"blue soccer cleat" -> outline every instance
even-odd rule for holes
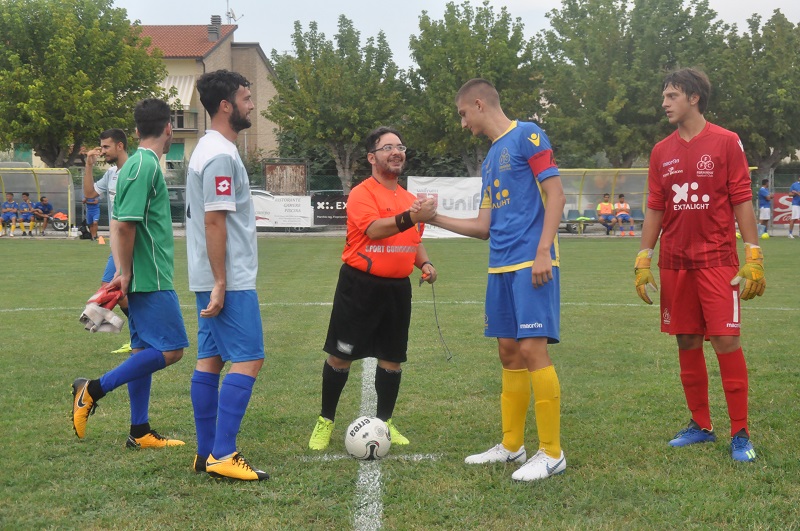
[[[747,437],[733,436],[731,443],[732,458],[736,461],[743,462],[750,462],[756,460],[756,453],[752,444]]]
[[[711,430],[702,429],[695,421],[691,420],[686,428],[677,433],[673,439],[669,441],[669,445],[673,447],[681,447],[699,443],[714,442],[716,441],[716,437],[713,431],[713,427]]]

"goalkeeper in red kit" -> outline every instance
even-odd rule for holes
[[[704,117],[711,90],[710,82],[704,72],[688,68],[668,74],[663,85],[663,106],[669,122],[678,129],[656,145],[651,153],[648,177],[648,198],[640,249],[635,264],[635,283],[638,296],[651,305],[648,289],[656,287],[650,266],[653,249],[660,235],[659,266],[661,281],[660,303],[661,331],[675,336],[678,344],[680,376],[691,418],[687,427],[676,434],[668,445],[676,447],[716,441],[710,413],[708,394],[709,381],[703,349],[704,339],[709,339],[717,357],[730,420],[732,459],[747,462],[756,458],[748,427],[748,372],[740,342],[740,301],[762,295],[766,286],[761,249],[758,243],[748,163],[741,142],[736,134],[708,122]],[[740,268],[737,254],[735,221],[745,244],[745,264]]]

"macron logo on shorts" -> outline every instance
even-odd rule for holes
[[[216,194],[219,196],[223,195],[227,196],[231,196],[231,177],[227,176],[216,176],[215,179],[216,190]]]

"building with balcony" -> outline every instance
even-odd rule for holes
[[[151,48],[161,49],[168,74],[160,85],[167,91],[172,91],[174,139],[170,151],[165,157],[167,169],[181,170],[210,123],[210,118],[203,108],[195,87],[197,78],[206,72],[222,69],[237,71],[246,77],[251,83],[251,89],[255,110],[251,115],[252,127],[241,132],[237,141],[242,157],[258,153],[263,157],[274,156],[278,147],[274,124],[261,115],[276,93],[272,80],[274,72],[270,63],[259,43],[239,43],[234,41],[234,33],[238,26],[222,24],[220,16],[212,16],[209,25],[142,25],[142,36],[151,38]]]

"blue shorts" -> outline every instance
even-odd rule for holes
[[[628,223],[632,223],[633,222],[632,218],[629,214],[625,213],[622,213],[617,215],[618,220],[622,222]]]
[[[188,340],[177,296],[173,290],[135,293],[128,293],[129,314],[128,318],[131,340],[131,348],[136,349],[142,349],[150,347],[163,352],[176,350],[190,346]]]
[[[24,213],[19,216],[23,222],[29,222],[33,220],[33,214],[31,213]]]
[[[109,256],[101,281],[103,283],[109,283],[114,278],[116,271],[116,267],[113,258],[113,254]]]
[[[87,205],[86,212],[86,216],[87,224],[91,225],[99,221],[100,213],[100,209],[99,205]]]
[[[3,222],[9,222],[16,219],[17,216],[16,213],[4,213],[3,212],[2,217]]]
[[[549,343],[558,343],[560,339],[560,272],[558,267],[552,267],[553,280],[538,288],[533,287],[531,267],[515,271],[489,274],[486,293],[485,314],[485,336],[489,337],[518,339],[532,337],[547,337]]]
[[[225,362],[229,361],[233,363],[264,359],[264,340],[258,298],[255,289],[245,291],[226,291],[223,309],[216,317],[206,318],[200,317],[200,311],[206,308],[210,300],[210,292],[196,292],[196,299],[198,322],[198,360],[218,356]]]
[[[599,219],[610,223],[615,217],[614,215],[610,214],[601,214],[600,216],[599,214]]]

